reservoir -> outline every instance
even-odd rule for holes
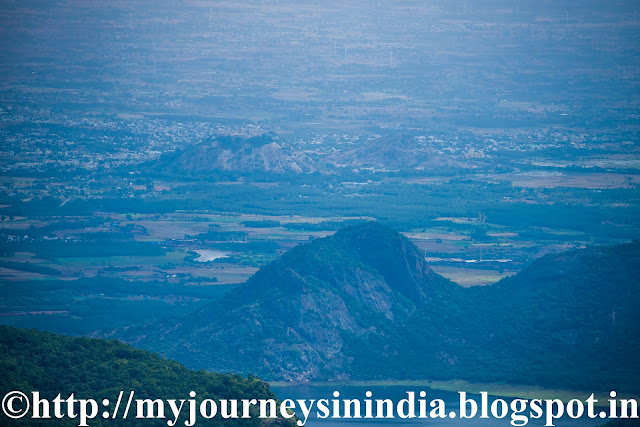
[[[476,417],[468,419],[459,419],[460,401],[460,395],[456,392],[431,389],[427,387],[406,386],[358,385],[272,385],[271,388],[281,400],[288,399],[328,399],[331,407],[331,400],[335,399],[333,393],[337,390],[340,394],[339,399],[359,399],[363,408],[366,397],[365,393],[370,390],[375,414],[376,399],[391,399],[395,407],[399,401],[408,397],[407,392],[415,392],[416,406],[416,414],[418,410],[418,401],[421,390],[426,392],[427,412],[432,409],[429,405],[432,400],[437,399],[443,400],[446,406],[446,412],[455,411],[458,415],[454,418],[403,419],[397,416],[392,419],[375,418],[371,419],[317,419],[315,406],[304,426],[317,427],[385,427],[408,426],[413,427],[420,426],[443,427],[478,426],[494,427],[501,426],[511,426],[511,411],[502,419],[493,418],[481,419],[479,409]],[[581,426],[589,427],[605,425],[610,420],[604,419],[589,419],[586,415],[586,404],[585,413],[581,418],[575,419],[565,416],[554,421],[554,425],[558,427]],[[528,419],[526,426],[544,426],[546,422],[546,413],[539,419]],[[502,399],[510,405],[514,398],[495,396],[488,396],[488,402],[489,406],[495,399]],[[467,393],[467,398],[476,401],[480,409],[481,398],[479,394]],[[529,406],[522,414],[528,417],[529,413]],[[603,408],[597,407],[595,413],[599,413]],[[301,419],[301,413],[296,413]],[[365,411],[361,409],[363,417]],[[582,399],[584,396],[575,396]]]
[[[199,257],[194,260],[200,262],[208,262],[213,261],[219,258],[223,258],[228,256],[228,254],[224,252],[216,250],[211,250],[206,249],[202,250],[195,250],[194,252],[198,253]]]

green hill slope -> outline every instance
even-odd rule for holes
[[[515,276],[505,279],[490,287],[469,289],[468,300],[482,302],[473,312],[480,323],[487,318],[483,331],[469,336],[469,345],[489,350],[494,359],[489,359],[485,365],[499,365],[503,367],[505,377],[515,382],[540,383],[552,385],[569,385],[607,389],[639,389],[640,371],[636,357],[640,348],[640,241],[609,247],[595,247],[543,257]],[[484,361],[476,361],[476,365],[479,369]]]
[[[28,394],[32,391],[39,391],[41,396],[50,400],[59,394],[65,399],[72,393],[78,398],[101,400],[106,397],[115,403],[122,389],[128,398],[130,391],[134,390],[136,399],[189,399],[189,391],[197,392],[197,400],[208,398],[216,400],[227,398],[232,399],[276,399],[275,394],[271,392],[268,384],[253,377],[245,378],[238,375],[189,370],[178,363],[113,340],[68,337],[61,335],[16,328],[0,326],[0,393],[3,397],[8,391],[19,390]],[[124,421],[120,418],[104,420],[99,416],[90,421],[88,425],[131,425],[134,414]],[[4,415],[0,415],[0,425],[23,425],[42,424],[26,417],[20,420],[8,420]],[[236,425],[259,425],[274,424],[256,418],[241,420],[228,420]],[[78,425],[78,420],[65,419],[52,421],[57,425]],[[143,420],[144,425],[167,425],[165,420]],[[219,416],[207,421],[208,425],[225,424]],[[283,420],[274,420],[279,423],[289,425]],[[109,410],[114,411],[113,402]]]

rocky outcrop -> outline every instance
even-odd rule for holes
[[[221,137],[210,139],[180,154],[176,159],[172,160],[169,167],[175,171],[182,171],[194,174],[199,174],[216,171],[245,172],[264,172],[281,174],[286,173],[310,173],[317,170],[312,160],[304,154],[285,147],[267,135],[253,138]]]

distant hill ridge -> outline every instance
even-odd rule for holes
[[[412,136],[405,134],[392,134],[367,142],[358,144],[356,147],[338,152],[329,156],[328,161],[336,166],[363,167],[369,167],[385,169],[403,169],[445,167],[451,166],[460,167],[465,166],[458,162],[440,155],[423,143],[421,143]]]
[[[250,138],[223,136],[212,137],[180,154],[167,165],[169,169],[175,172],[181,171],[195,174],[216,171],[247,172],[292,173],[310,173],[317,170],[312,160],[302,153],[291,150],[276,142],[271,134],[267,134]]]
[[[377,223],[366,223],[339,230],[335,235],[298,246],[260,270],[243,286],[184,319],[116,332],[123,339],[180,360],[188,366],[225,371],[254,372],[268,379],[303,381],[311,380],[457,378],[475,381],[498,381],[523,384],[580,387],[607,390],[612,387],[634,391],[640,390],[640,370],[634,356],[640,348],[640,320],[637,308],[640,304],[640,243],[586,249],[544,257],[517,275],[487,287],[463,288],[433,272],[424,260],[424,254],[402,235]]]
[[[262,135],[248,138],[233,136],[215,136],[182,151],[166,155],[158,161],[151,164],[154,170],[172,174],[203,175],[219,172],[227,173],[286,174],[307,174],[319,172],[328,173],[336,167],[385,169],[390,170],[399,170],[431,168],[467,168],[471,166],[440,154],[412,136],[404,134],[393,134],[381,137],[372,141],[358,143],[355,147],[343,149],[320,159],[313,159],[303,152],[294,149],[278,140],[276,134],[268,133]]]

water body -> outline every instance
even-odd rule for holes
[[[194,251],[200,255],[198,258],[195,258],[195,261],[200,262],[206,262],[213,261],[220,258],[224,258],[228,256],[228,253],[216,250],[210,250],[204,249],[206,250],[196,250]]]
[[[427,262],[453,262],[476,263],[489,263],[493,262],[502,263],[508,263],[514,261],[510,259],[473,259],[451,258],[428,257],[424,257]]]
[[[366,398],[365,392],[372,391],[372,399],[391,399],[394,403],[394,410],[399,401],[408,397],[406,392],[415,391],[416,407],[416,415],[419,410],[418,404],[419,392],[426,391],[427,413],[432,409],[429,405],[433,399],[442,399],[445,403],[447,415],[452,411],[456,412],[456,418],[418,419],[402,419],[397,417],[393,419],[317,419],[315,406],[305,426],[314,427],[393,427],[402,425],[440,427],[481,426],[491,427],[506,426],[511,426],[511,411],[502,419],[493,418],[483,419],[479,418],[480,410],[475,418],[469,419],[459,419],[460,397],[457,392],[434,390],[427,387],[403,386],[348,386],[338,385],[334,386],[296,385],[294,386],[271,386],[272,390],[282,399],[334,399],[333,392],[337,390],[340,394],[339,399],[359,399],[362,404],[362,415],[364,416],[364,402]],[[585,415],[581,418],[575,419],[565,416],[554,421],[555,427],[590,427],[604,425],[609,420],[595,419],[590,419]],[[526,426],[544,426],[546,413],[541,419],[528,419]],[[515,399],[496,396],[489,396],[488,401],[489,409],[492,402],[497,399],[502,399],[509,404]],[[467,397],[476,401],[480,407],[481,395],[467,393]],[[528,408],[522,414],[529,416]],[[603,409],[596,408],[596,414]],[[297,416],[302,416],[298,409]]]

